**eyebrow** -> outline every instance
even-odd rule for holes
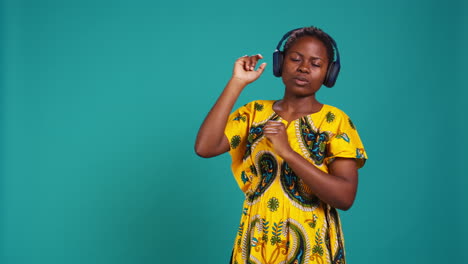
[[[313,57],[312,56],[313,60],[318,60],[316,59],[324,61],[326,60],[320,57]],[[303,57],[305,56],[301,53],[297,51],[291,51],[291,53],[296,53]]]

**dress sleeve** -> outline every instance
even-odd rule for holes
[[[247,146],[247,140],[249,133],[250,125],[253,119],[252,103],[249,103],[236,110],[229,116],[225,130],[225,135],[229,141],[230,145],[229,153],[230,153],[232,161],[231,167],[234,177],[240,188],[244,193],[248,190],[251,184],[246,173],[246,169],[247,163],[243,159]]]
[[[247,139],[249,132],[249,128],[252,117],[251,114],[251,102],[239,108],[232,113],[228,118],[227,124],[224,132],[230,144],[230,148],[229,152],[231,155],[233,160],[239,160],[241,161],[246,149],[246,145]]]
[[[352,158],[356,159],[359,168],[363,167],[367,158],[367,154],[355,126],[349,117],[345,113],[341,112],[336,124],[336,132],[331,138],[328,144],[328,154],[325,160],[326,164],[330,164],[334,159],[339,157],[344,158]]]

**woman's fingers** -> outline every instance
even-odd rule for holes
[[[272,120],[268,120],[266,125],[284,125],[283,122],[279,121]]]
[[[272,120],[268,121],[266,125],[265,125],[263,129],[264,133],[271,134],[275,134],[280,132],[285,127],[283,123],[279,121],[270,121]]]
[[[248,58],[250,59],[249,62],[249,68],[252,72],[254,70],[256,65],[258,61],[259,60],[263,58],[264,57],[260,54],[255,55],[251,56]]]
[[[244,69],[246,71],[251,71],[251,62],[250,57],[247,57],[245,62]]]
[[[266,63],[262,63],[256,71],[255,68],[259,60],[264,58],[259,54],[251,56],[245,55],[237,59],[234,66],[233,73],[233,77],[244,81],[248,84],[258,79],[264,71],[266,67]]]
[[[281,121],[277,121],[269,120],[265,126],[266,127],[284,127],[284,125]]]
[[[255,67],[258,61],[258,60],[263,59],[263,56],[260,54],[259,54],[251,56],[245,55],[238,59],[238,60],[242,62],[243,69],[246,71],[251,71],[255,70]],[[265,66],[264,64],[261,70],[262,72]]]
[[[268,63],[262,63],[256,71],[260,74],[263,73],[264,70],[267,64]]]

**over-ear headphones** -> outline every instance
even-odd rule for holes
[[[330,88],[334,86],[340,70],[340,58],[338,49],[336,43],[333,38],[327,34],[336,52],[336,60],[330,63],[328,67],[326,76],[323,83],[325,86]],[[285,40],[295,31],[302,28],[298,28],[290,31],[285,34],[279,42],[273,55],[273,72],[274,76],[279,77],[282,75],[282,70],[284,55],[284,51],[280,51],[281,46],[284,40]]]

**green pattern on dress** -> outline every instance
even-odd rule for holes
[[[237,245],[239,246],[241,245],[241,241],[244,230],[244,222],[242,222],[239,227],[238,230],[238,235],[239,237],[237,241]]]
[[[231,140],[230,144],[232,148],[233,149],[237,148],[239,145],[241,141],[241,137],[238,135],[236,135],[232,137]]]
[[[277,223],[273,223],[272,227],[269,222],[265,218],[261,218],[261,229],[262,233],[258,234],[262,236],[261,238],[257,237],[252,237],[251,242],[251,248],[257,252],[261,252],[261,259],[257,259],[262,263],[278,263],[278,258],[287,254],[288,244],[285,239],[280,239],[283,234],[284,221],[281,220]],[[271,254],[266,254],[266,250],[268,242],[275,247]],[[251,230],[255,229],[260,219],[256,218],[251,224]],[[249,257],[248,263],[254,263]],[[269,237],[270,232],[269,228],[271,227],[271,236]],[[246,252],[250,253],[251,249]]]
[[[259,182],[256,188],[251,192],[245,194],[249,202],[253,202],[261,197],[266,190],[270,187],[274,180],[277,174],[278,170],[278,164],[276,159],[272,152],[264,152],[258,155],[256,163],[258,168],[259,176],[260,177]]]
[[[235,121],[239,121],[240,120],[244,122],[246,122],[246,115],[243,115],[239,114],[233,119]]]
[[[250,182],[250,179],[245,172],[246,171],[242,171],[241,174],[241,180],[242,180],[245,185],[247,183],[245,182]]]
[[[272,236],[270,240],[272,246],[273,245],[274,245],[281,242],[282,241],[280,237],[282,230],[284,221],[280,221],[277,225],[277,223],[273,223],[272,230]]]
[[[262,104],[258,104],[260,103],[255,102],[254,107],[256,111],[262,111],[264,109],[264,105]]]
[[[356,130],[354,123],[352,122],[350,118],[348,118],[349,125],[350,125],[352,129]]]
[[[257,171],[255,165],[250,165],[250,170],[253,175],[257,176]]]
[[[315,163],[317,165],[321,165],[323,162],[326,154],[326,150],[327,144],[329,140],[329,134],[325,131],[322,132],[318,129],[314,128],[312,124],[304,117],[299,120],[299,124],[301,136],[300,138],[302,142],[305,146],[310,155],[309,156]]]
[[[349,143],[350,141],[350,140],[349,136],[345,133],[340,133],[342,134],[339,134],[335,137],[338,139],[342,139]]]
[[[310,227],[315,229],[317,222],[318,217],[317,216],[316,214],[313,214],[313,218],[311,219],[306,219],[305,222],[306,224],[307,222]]]
[[[315,243],[317,243],[313,246],[312,251],[313,254],[317,254],[321,256],[323,256],[324,252],[324,250],[322,246],[323,242],[323,240],[320,234],[320,229],[318,229],[315,235]]]
[[[277,210],[279,207],[279,200],[275,197],[273,197],[269,199],[267,206],[270,210],[272,212],[277,211]]]
[[[327,123],[330,123],[334,121],[335,119],[335,114],[333,114],[330,110],[326,115],[326,119]]]
[[[249,208],[245,207],[243,209],[243,214],[246,215],[247,215],[248,209]]]
[[[273,114],[272,116],[260,123],[256,125],[252,125],[249,130],[249,134],[247,138],[246,150],[243,157],[243,160],[245,160],[249,157],[252,152],[254,147],[263,136],[263,128],[269,120],[278,120],[279,118],[278,114]],[[262,104],[262,108],[263,110],[263,106]]]

